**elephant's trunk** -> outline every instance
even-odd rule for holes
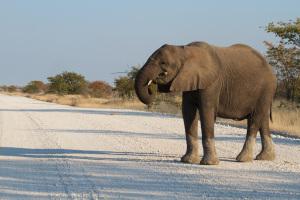
[[[142,67],[138,73],[135,80],[135,90],[138,97],[143,103],[148,105],[152,103],[154,99],[155,95],[151,89],[150,84],[151,86],[152,81],[158,76],[159,71],[158,67],[154,66],[146,65]]]

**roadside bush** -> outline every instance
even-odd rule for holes
[[[85,79],[85,77],[79,74],[72,72],[64,72],[62,73],[57,75],[53,77],[48,77],[49,85],[49,87],[48,92],[53,93],[62,94],[60,95],[69,94],[85,94],[87,91],[87,82]]]
[[[1,87],[0,85],[0,91],[7,92],[8,91],[8,87],[6,85],[2,85]]]
[[[100,98],[104,98],[109,97],[112,95],[112,87],[107,83],[103,81],[96,81],[92,82],[88,85],[89,93],[92,97]]]
[[[10,92],[16,92],[17,91],[17,87],[13,85],[11,85],[7,87],[7,91]]]
[[[41,93],[46,91],[47,86],[41,81],[34,80],[36,81],[32,81],[27,84],[22,90],[23,92],[28,93]]]
[[[135,96],[134,85],[134,81],[140,66],[133,66],[129,72],[127,72],[126,76],[121,76],[115,79],[114,84],[115,82],[115,86],[114,90],[117,91],[118,94],[121,98],[126,99],[131,99]]]
[[[119,96],[124,99],[129,98],[127,99],[133,98],[134,94],[135,94],[134,89],[134,80],[130,79],[131,78],[124,76],[122,76],[116,79],[115,80],[115,89],[118,93]]]

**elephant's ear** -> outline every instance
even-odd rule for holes
[[[201,62],[199,58],[194,58],[185,62],[185,64],[183,65],[171,84],[170,91],[175,92],[191,91],[193,90],[204,89],[208,87],[214,82],[218,79],[219,73],[219,67],[215,62],[207,60]]]

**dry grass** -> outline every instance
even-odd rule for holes
[[[115,98],[110,99],[98,98],[87,97],[80,95],[64,95],[64,96],[53,94],[41,94],[43,95],[30,94],[25,96],[27,97],[43,101],[54,103],[65,105],[80,107],[87,108],[115,108],[132,109],[143,110],[146,106],[140,102],[136,100],[131,100],[125,101],[121,99]]]
[[[87,97],[80,95],[64,95],[64,96],[53,94],[39,94],[41,95],[33,94],[29,94],[25,95],[21,93],[16,95],[26,96],[26,97],[35,99],[48,102],[72,106],[87,108],[106,108],[123,109],[144,110],[164,113],[177,114],[181,114],[180,108],[175,104],[168,102],[160,102],[153,105],[150,108],[146,106],[137,99],[129,100],[124,100],[120,98],[108,98],[110,99],[98,98]],[[177,103],[178,99],[175,99]]]
[[[282,100],[278,100],[274,102],[272,113],[273,117],[273,123],[270,123],[270,127],[274,130],[283,132],[287,132],[292,135],[299,136],[300,136],[300,106],[295,104],[288,103]]]
[[[118,98],[114,98],[106,99],[86,97],[79,95],[67,95],[63,96],[52,94],[43,94],[39,95],[35,94],[13,93],[8,93],[11,95],[15,95],[24,96],[35,99],[43,101],[73,106],[89,108],[115,108],[124,109],[145,110],[164,113],[169,113],[179,115],[181,114],[180,104],[182,99],[178,97],[172,100],[175,102],[165,102],[163,101],[155,104],[150,108],[147,107],[139,101],[137,99],[133,100],[123,100]],[[270,124],[271,129],[276,131],[289,133],[287,134],[295,136],[300,136],[300,105],[292,104],[282,100],[275,100],[273,104],[273,123]],[[221,122],[234,125],[246,126],[246,120],[240,121],[241,122],[230,120],[220,120]]]
[[[273,102],[272,113],[273,122],[270,122],[270,126],[271,130],[298,137],[300,137],[300,106],[295,104],[292,104],[284,100],[276,100]],[[246,127],[246,120],[240,121],[226,120],[220,119],[219,122],[231,125],[236,125],[244,127]]]

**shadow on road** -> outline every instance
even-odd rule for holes
[[[66,113],[79,113],[86,114],[105,115],[118,115],[135,116],[154,117],[173,118],[178,118],[177,116],[169,114],[157,113],[153,112],[149,112],[137,111],[129,110],[107,109],[90,109],[72,108],[64,109],[66,108],[59,109],[55,108],[53,109],[0,109],[0,111],[7,112],[46,112],[44,113],[51,112],[56,112],[61,113],[59,112]]]
[[[82,134],[96,134],[108,136],[125,136],[132,137],[136,136],[142,138],[153,138],[162,139],[181,140],[185,141],[185,137],[182,133],[182,135],[176,133],[168,132],[163,132],[159,134],[157,133],[152,133],[128,131],[118,130],[108,130],[86,129],[45,129],[45,131],[50,132],[59,133]],[[244,143],[246,136],[246,131],[245,134],[226,134],[222,135],[216,134],[215,137],[216,141],[226,141],[233,142]],[[300,145],[300,139],[289,138],[283,137],[278,137],[274,136],[273,140],[275,144],[292,145]],[[261,140],[259,135],[258,134],[256,141],[259,145],[261,142]],[[202,139],[200,127],[199,129],[199,140],[201,140]]]
[[[103,151],[84,150],[62,149],[36,149],[26,148],[4,147],[0,147],[0,156],[11,156],[15,157],[36,158],[63,158],[83,160],[95,160],[118,161],[132,161],[147,162],[151,161],[164,162],[164,160],[158,158],[160,157],[167,158],[176,158],[176,155],[163,154],[159,153],[153,153],[131,152],[125,152]],[[152,159],[144,159],[150,157]],[[176,162],[176,160],[173,161]]]
[[[109,130],[85,129],[45,129],[45,131],[53,133],[61,133],[80,134],[95,134],[109,136],[125,136],[132,137],[136,136],[142,138],[146,138],[167,139],[172,139],[185,140],[185,136],[170,132],[154,133],[148,132],[136,132],[132,131],[114,130]]]
[[[295,199],[300,198],[300,185],[299,174],[291,172],[281,172],[225,169],[217,166],[211,166],[189,165],[170,160],[158,162],[158,156],[169,156],[171,160],[174,155],[162,155],[151,153],[121,152],[81,150],[61,149],[30,149],[24,148],[2,147],[0,151],[0,198],[15,199],[47,199],[52,198],[73,199],[121,198],[130,199],[183,199],[187,197],[191,199],[208,198],[229,199],[233,198],[248,199]],[[24,157],[27,159],[14,159],[10,157]],[[93,155],[98,159],[92,159]],[[11,158],[6,159],[7,155]],[[255,192],[252,190],[256,187]],[[97,194],[97,198],[93,195]]]

